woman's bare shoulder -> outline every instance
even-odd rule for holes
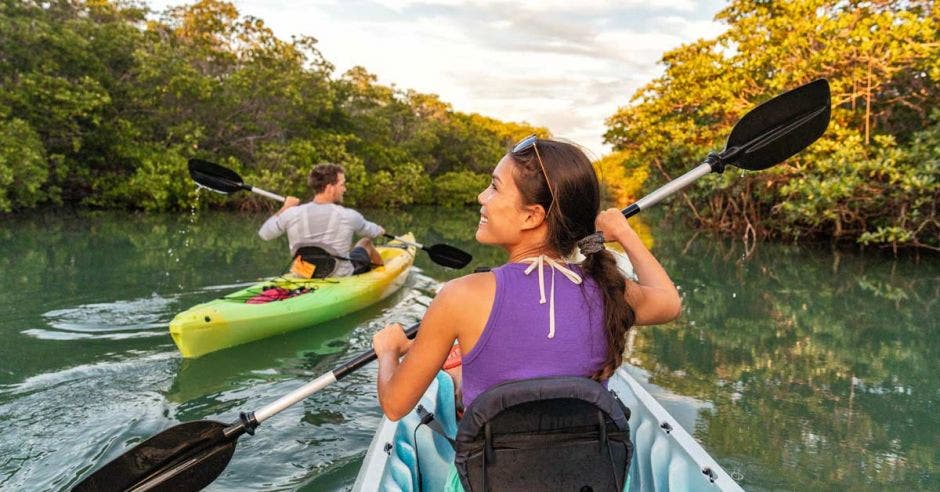
[[[422,322],[422,331],[428,330],[441,336],[450,343],[457,338],[463,346],[472,347],[482,332],[488,318],[495,299],[496,282],[494,274],[487,272],[472,274],[449,281],[441,289],[430,304]]]
[[[439,291],[432,302],[429,311],[442,314],[454,321],[466,322],[473,314],[483,310],[489,311],[495,296],[495,277],[491,272],[471,274],[448,281]]]
[[[472,302],[480,298],[484,299],[488,298],[491,300],[495,291],[495,275],[491,272],[483,272],[479,273],[474,273],[448,281],[437,294],[436,298],[446,302],[454,302],[463,303]]]

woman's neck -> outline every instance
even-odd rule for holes
[[[513,263],[517,263],[526,258],[536,257],[540,255],[544,255],[550,258],[557,260],[561,258],[561,255],[544,245],[538,245],[534,246],[530,245],[519,245],[519,246],[508,248],[509,256],[508,262]]]

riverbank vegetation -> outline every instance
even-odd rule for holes
[[[741,173],[732,169],[722,175],[712,175],[685,192],[685,199],[671,200],[671,207],[685,209],[697,224],[745,237],[830,238],[894,247],[913,247],[940,250],[940,223],[936,214],[940,193],[940,3],[933,1],[870,1],[802,0],[786,2],[731,1],[716,17],[729,27],[719,37],[686,45],[663,55],[664,74],[639,90],[629,103],[609,118],[606,136],[628,167],[649,173],[649,187],[689,170],[710,151],[721,149],[734,123],[750,108],[784,91],[822,76],[829,80],[833,93],[832,123],[822,139],[782,165],[760,173]]]
[[[197,194],[186,170],[186,159],[199,156],[235,168],[252,185],[302,197],[307,196],[306,173],[319,161],[344,163],[350,184],[347,200],[355,206],[393,206],[419,204],[461,205],[475,202],[476,194],[485,187],[492,167],[513,140],[530,133],[547,134],[547,130],[457,111],[436,96],[381,85],[365,68],[357,67],[337,76],[310,36],[285,41],[277,38],[261,19],[241,16],[232,4],[216,0],[206,0],[154,14],[141,4],[103,0],[0,0],[0,185],[0,213],[62,203],[84,207],[166,210],[223,203],[221,198]],[[261,199],[244,193],[223,202],[245,209],[261,206]]]
[[[337,74],[312,37],[277,38],[261,19],[241,16],[230,2],[205,0],[154,14],[142,4],[120,0],[0,0],[0,214],[52,205],[156,211],[220,205],[250,210],[272,205],[248,193],[226,198],[196,192],[186,173],[186,159],[197,156],[232,167],[254,186],[306,197],[305,173],[322,160],[345,164],[349,180],[348,203],[361,207],[395,207],[419,204],[458,206],[473,204],[493,165],[513,141],[532,132],[548,137],[550,130],[457,111],[437,96],[383,85],[362,66]],[[747,110],[777,94],[818,77],[828,77],[833,91],[833,120],[825,136],[806,151],[767,172],[711,175],[664,205],[687,214],[697,226],[721,230],[749,240],[764,237],[837,240],[886,247],[940,250],[940,225],[936,212],[940,189],[940,4],[934,1],[887,2],[819,0],[764,2],[732,0],[716,17],[728,27],[718,38],[690,43],[663,55],[664,74],[640,89],[608,122],[606,138],[615,151],[596,162],[610,201],[623,206],[721,148],[732,126]]]

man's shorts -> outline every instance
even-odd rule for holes
[[[352,249],[348,255],[354,269],[352,275],[356,275],[368,272],[372,269],[372,263],[368,252],[362,247],[357,246]]]

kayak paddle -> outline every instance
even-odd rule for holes
[[[383,235],[390,239],[394,239],[404,244],[418,248],[427,252],[433,261],[441,265],[456,269],[462,268],[469,264],[473,257],[468,253],[452,246],[444,244],[436,244],[429,247],[423,245],[419,243],[410,242],[389,234]]]
[[[285,202],[285,197],[245,184],[241,176],[232,170],[212,162],[194,158],[188,160],[188,167],[191,178],[202,187],[221,194],[228,194],[243,190],[250,191],[255,193],[280,202]]]
[[[722,173],[726,165],[734,165],[739,168],[754,171],[766,169],[792,156],[816,141],[825,131],[830,120],[831,108],[829,83],[824,79],[819,79],[775,97],[751,110],[734,126],[723,151],[710,154],[702,164],[666,184],[621,211],[628,218],[653,205],[710,172]]]
[[[376,359],[377,355],[370,349],[255,412],[241,412],[238,419],[228,424],[216,421],[204,420],[181,423],[163,431],[132,448],[100,468],[77,484],[72,491],[122,491],[167,490],[182,491],[199,490],[208,485],[224,470],[232,457],[239,437],[245,433],[252,435],[262,422],[335,382]],[[416,323],[404,331],[408,338],[414,338],[420,326]]]
[[[284,202],[285,197],[244,183],[240,175],[234,171],[218,164],[200,159],[189,159],[188,164],[190,176],[200,186],[222,194],[228,194],[243,190],[249,191],[277,201]],[[454,269],[461,269],[468,265],[473,258],[470,254],[453,246],[442,244],[436,244],[429,247],[420,244],[403,241],[393,235],[385,234],[389,238],[396,239],[404,244],[412,245],[429,253],[430,258],[437,264]]]

